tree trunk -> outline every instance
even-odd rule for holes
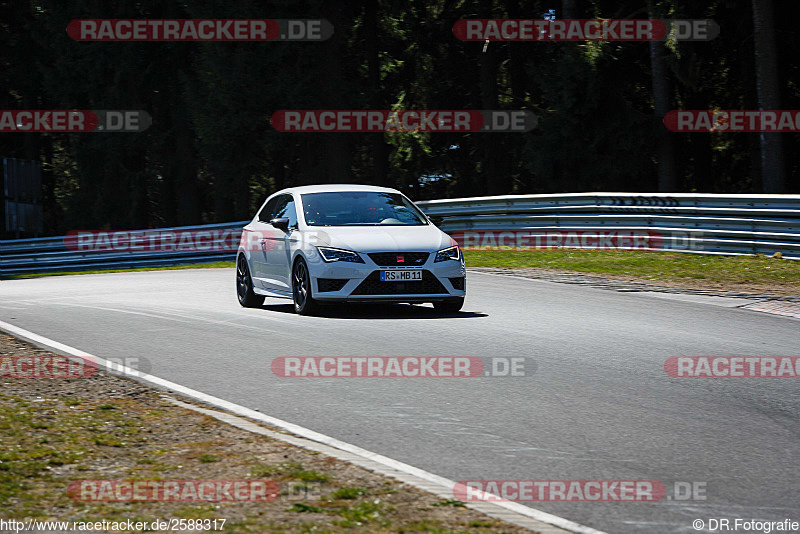
[[[378,23],[377,16],[378,2],[376,0],[365,3],[365,36],[368,67],[368,84],[370,93],[370,105],[373,110],[385,109],[381,95],[379,47],[378,42]],[[382,186],[388,186],[387,174],[388,160],[388,147],[382,134],[369,134],[373,145],[373,170],[372,183]]]
[[[781,109],[780,102],[777,50],[774,36],[775,30],[772,0],[752,0],[753,9],[755,57],[759,106],[759,110],[776,110]],[[760,132],[761,154],[762,188],[764,193],[783,193],[786,189],[782,133],[766,133]]]
[[[576,0],[562,0],[562,16],[557,18],[569,19],[580,18],[577,14]]]
[[[348,97],[343,74],[343,59],[347,44],[346,33],[337,29],[346,27],[348,18],[346,12],[347,7],[345,3],[336,4],[330,12],[329,18],[336,29],[330,39],[326,42],[322,51],[324,63],[320,78],[328,96],[323,107],[330,109],[351,109],[352,99]],[[322,170],[322,174],[317,181],[321,181],[325,183],[347,183],[353,181],[350,171],[350,133],[335,133],[305,134],[318,136],[324,147],[324,166]]]
[[[666,48],[662,41],[650,41],[651,73],[655,115],[661,122],[669,110],[670,102],[670,91],[668,74],[665,58]],[[673,192],[677,190],[677,179],[674,153],[673,134],[664,127],[660,127],[657,139],[657,166],[658,182],[657,186],[659,192]],[[656,18],[651,0],[649,4],[649,15],[652,20]]]
[[[501,175],[500,166],[498,161],[499,153],[499,134],[482,134],[481,141],[483,148],[483,195],[496,195],[507,192],[507,176]],[[478,50],[479,57],[480,73],[479,84],[482,110],[494,110],[498,108],[497,74],[497,61],[496,54],[499,42],[491,42],[486,46]],[[487,0],[480,1],[481,18],[492,18],[491,2]]]

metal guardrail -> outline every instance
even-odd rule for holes
[[[133,268],[168,266],[235,260],[235,250],[213,251],[197,249],[182,249],[178,247],[174,250],[69,250],[65,236],[55,237],[0,241],[0,274],[4,275],[95,270],[107,270]],[[249,221],[195,226],[164,228],[145,230],[148,234],[164,234],[169,232],[216,231],[221,232],[230,231],[231,240],[238,242],[242,229]]]
[[[661,249],[706,254],[772,254],[779,252],[788,259],[800,259],[800,195],[687,194],[679,193],[669,195],[625,193],[570,193],[572,194],[503,196],[424,201],[417,204],[430,216],[443,217],[442,229],[448,233],[478,231],[526,230],[533,234],[603,232],[629,232],[646,230],[664,237]]]
[[[772,254],[779,251],[788,259],[800,259],[800,195],[750,195],[591,193],[504,196],[425,201],[416,203],[429,215],[443,217],[442,229],[450,233],[477,231],[528,231],[532,234],[554,232],[626,232],[646,230],[664,236],[662,249],[708,254]],[[17,274],[148,267],[235,260],[235,251],[183,250],[69,250],[63,237],[0,241],[0,273],[7,275]],[[231,223],[146,230],[147,233],[229,231],[231,239],[237,241],[242,228],[248,221]]]

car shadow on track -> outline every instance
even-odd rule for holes
[[[433,307],[426,305],[396,304],[367,304],[351,303],[349,304],[322,305],[314,316],[335,319],[443,319],[488,317],[485,313],[466,311],[461,311],[449,314],[436,311]],[[264,304],[261,309],[290,314],[294,314],[293,304]]]

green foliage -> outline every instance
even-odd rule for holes
[[[75,229],[123,229],[247,220],[267,194],[288,186],[312,183],[354,182],[394,186],[419,199],[476,195],[604,190],[654,191],[657,187],[657,140],[665,127],[654,114],[649,44],[633,42],[498,42],[461,42],[452,35],[453,22],[462,18],[541,18],[550,8],[562,19],[562,1],[503,0],[332,2],[314,0],[262,2],[125,0],[113,3],[41,1],[0,2],[0,109],[143,109],[154,118],[151,128],[140,134],[9,134],[0,137],[0,156],[42,160],[46,230],[54,236]],[[666,42],[670,109],[754,109],[758,108],[750,2],[669,0],[585,0],[574,18],[648,18],[648,7],[664,18],[714,19],[723,30],[714,42]],[[269,116],[281,109],[528,109],[539,115],[538,128],[526,134],[442,133],[286,134],[271,129]],[[335,25],[334,37],[325,42],[75,42],[63,30],[75,18],[326,18]],[[760,190],[758,134],[674,134],[679,191],[746,192]],[[800,3],[775,3],[783,109],[800,109],[799,31],[792,22],[800,12]],[[799,136],[785,137],[787,176],[800,176]],[[787,190],[800,191],[796,177]]]
[[[327,497],[328,499],[333,500],[349,500],[356,499],[363,496],[367,494],[367,490],[365,488],[353,487],[342,487],[331,493]]]

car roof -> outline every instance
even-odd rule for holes
[[[396,189],[369,185],[353,184],[320,184],[314,185],[300,186],[288,188],[279,191],[273,194],[299,193],[297,194],[310,193],[352,191],[375,192],[381,192],[400,193]]]

